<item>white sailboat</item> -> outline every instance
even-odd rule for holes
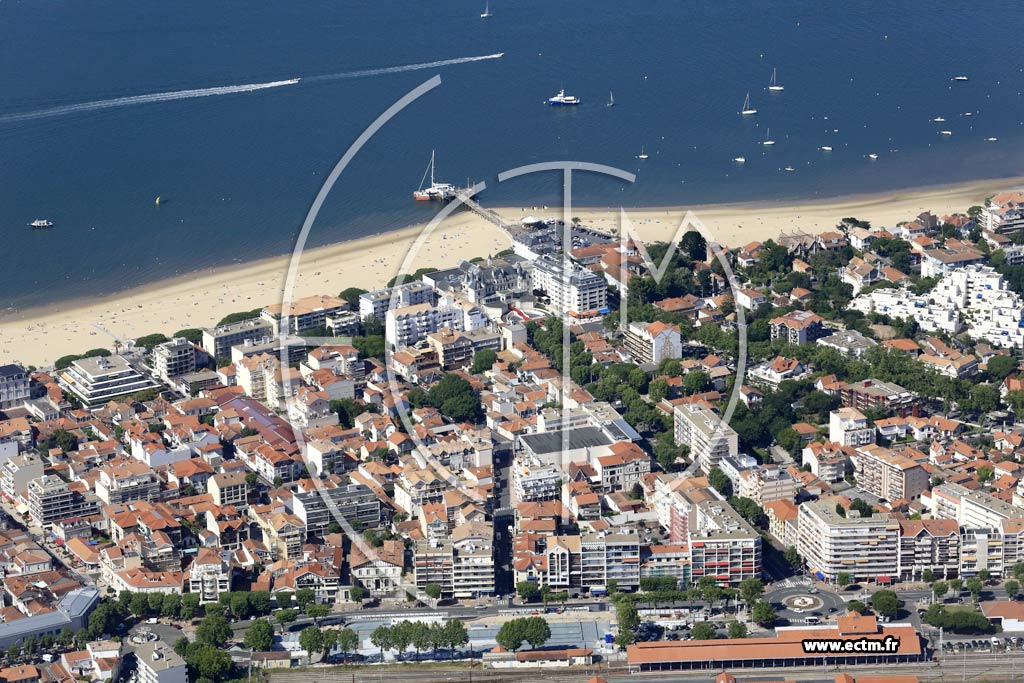
[[[752,115],[757,114],[757,110],[751,106],[749,91],[745,98],[741,111],[741,115]]]
[[[480,18],[488,18],[492,16],[492,14],[489,9],[489,1],[485,3],[485,9],[483,13],[481,13]]]
[[[610,90],[609,95],[609,100],[606,106],[609,107],[613,107],[615,104],[613,94]]]
[[[739,156],[734,158],[733,157],[733,161],[739,164],[742,164],[746,161],[745,157]]]
[[[770,138],[770,127],[766,131],[766,135],[765,139],[761,144],[765,146],[770,146],[775,145],[775,141]]]
[[[773,67],[773,71],[772,75],[768,89],[770,91],[779,92],[784,91],[784,86],[778,84],[777,81],[776,68]]]
[[[641,152],[637,157],[639,159],[644,160],[648,158],[649,158],[647,152],[646,154],[645,149],[642,145]]]

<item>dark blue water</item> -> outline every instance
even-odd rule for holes
[[[392,121],[352,163],[326,204],[310,243],[322,244],[384,231],[428,218],[432,210],[409,201],[434,147],[444,181],[491,180],[483,201],[491,205],[558,202],[556,176],[526,178],[496,187],[496,171],[537,161],[566,158],[610,164],[640,173],[632,188],[596,178],[576,181],[576,204],[637,206],[817,197],[1022,174],[1024,79],[1017,47],[1024,3],[936,0],[924,5],[867,0],[843,4],[806,0],[772,3],[624,2],[608,0],[494,0],[491,20],[479,20],[483,0],[253,2],[233,0],[144,3],[108,0],[0,0],[0,225],[6,257],[0,280],[8,308],[113,291],[197,269],[287,252],[325,175],[356,136],[393,101],[437,72],[445,82]],[[349,80],[317,81],[263,91],[138,105],[69,115],[2,121],[5,115],[141,94],[264,82],[495,53],[506,52],[504,59]],[[585,101],[575,110],[554,110],[541,104],[562,86]],[[748,90],[761,114],[749,120],[736,114]],[[25,224],[43,216],[58,223],[52,232],[31,232]],[[765,90],[774,65],[786,90],[779,95]],[[778,144],[769,151],[759,145],[767,126]],[[816,150],[822,144],[836,148],[828,158]],[[742,169],[730,160],[740,154],[748,159]],[[960,73],[971,76],[968,83],[950,82]],[[604,107],[610,89],[618,106]],[[651,158],[635,160],[643,144]]]

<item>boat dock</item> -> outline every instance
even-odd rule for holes
[[[471,198],[461,191],[458,195],[461,202],[465,207],[506,232],[510,237],[514,237],[523,231],[523,226],[515,223],[509,223],[496,212],[481,205],[475,200]]]

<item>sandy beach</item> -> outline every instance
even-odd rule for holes
[[[169,335],[182,328],[210,326],[229,313],[257,308],[280,301],[289,261],[288,255],[235,266],[213,269],[159,282],[103,299],[69,301],[0,317],[0,362],[19,362],[42,367],[51,364],[60,356],[99,347],[111,348],[115,342],[157,332]],[[718,243],[735,246],[778,236],[783,231],[819,232],[834,227],[842,217],[854,216],[878,226],[892,226],[929,209],[938,215],[964,210],[997,192],[1024,184],[1024,178],[1010,178],[886,193],[791,203],[759,202],[686,207],[626,208],[630,222],[645,241],[671,239],[688,209],[695,213]],[[294,295],[335,294],[348,287],[379,288],[396,275],[423,226],[414,226],[402,230],[305,251],[300,264]],[[422,244],[406,273],[424,266],[449,267],[463,260],[496,253],[510,246],[508,236],[475,214],[460,212],[448,218]],[[619,208],[576,208],[571,213],[594,227],[611,232],[619,228]],[[508,220],[515,221],[526,215],[561,218],[561,207],[508,207],[495,209]]]

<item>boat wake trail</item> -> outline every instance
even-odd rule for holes
[[[146,94],[65,105],[44,109],[0,115],[0,124],[31,121],[48,118],[78,114],[138,105],[159,103],[215,96],[254,92],[299,84],[367,77],[442,67],[446,66],[501,58],[504,53],[457,58],[428,62],[347,72],[261,83],[234,85]]]
[[[497,59],[503,57],[504,53],[494,53],[496,54],[457,58],[422,63],[379,68],[315,76],[301,79],[306,83],[347,79],[390,74],[429,69],[453,65]]]
[[[80,103],[26,112],[10,114],[0,116],[0,123],[18,122],[111,109],[136,105],[166,102],[212,96],[251,92],[298,84],[300,78],[263,83],[225,86],[129,96],[98,101]]]

